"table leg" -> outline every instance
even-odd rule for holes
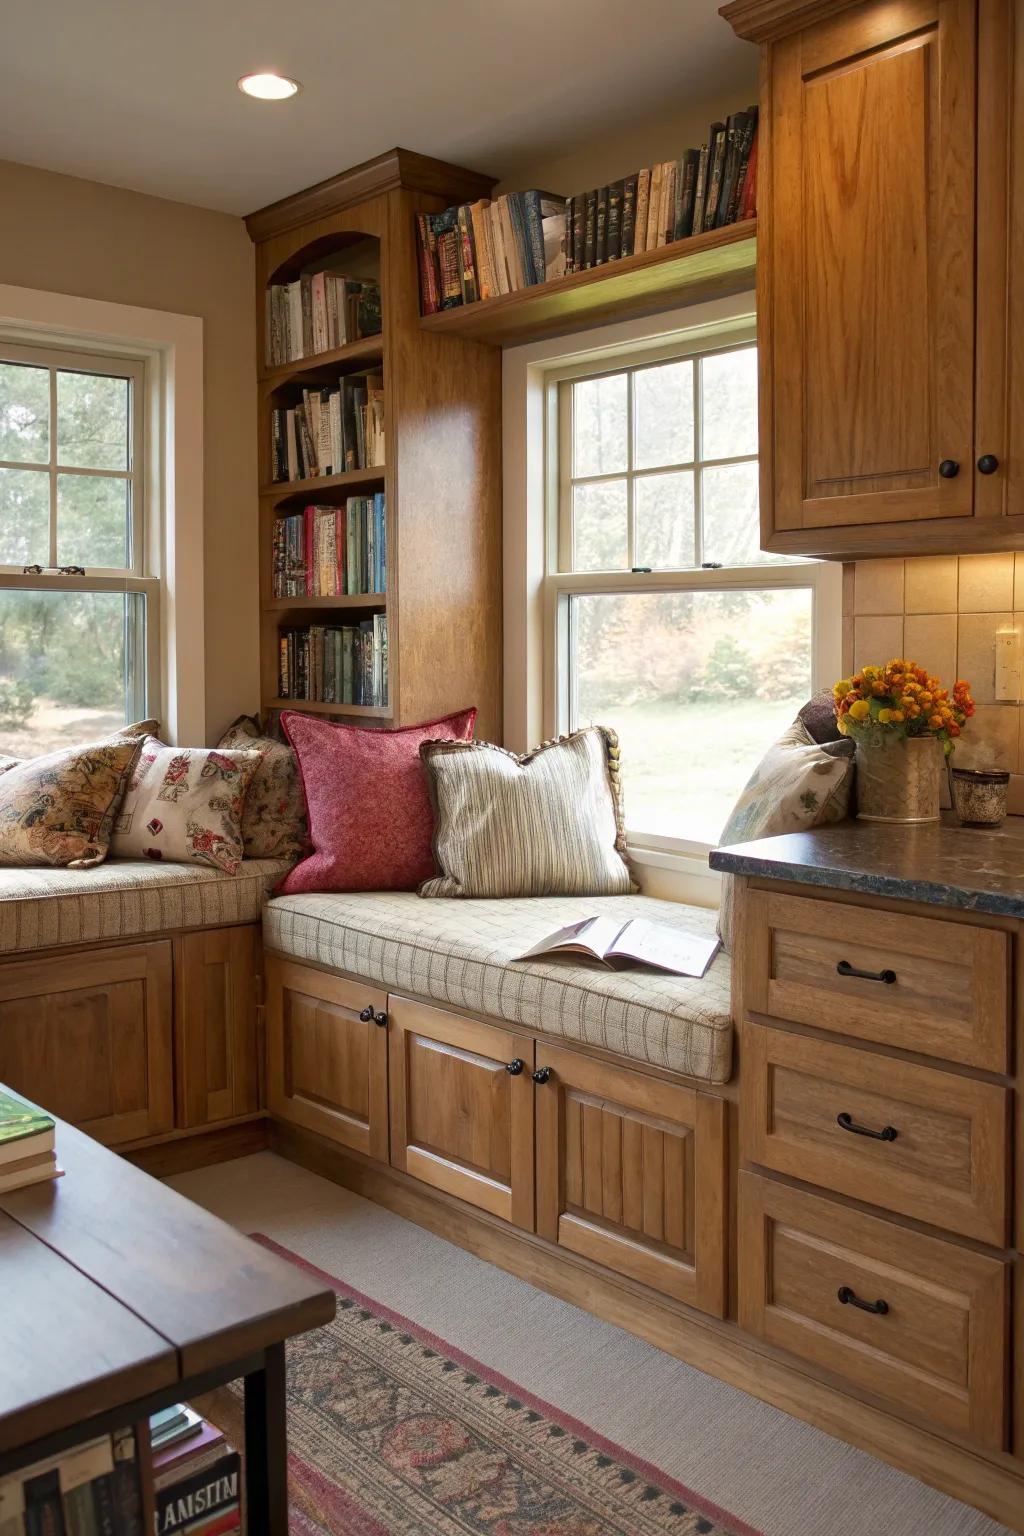
[[[287,1447],[285,1373],[285,1346],[281,1343],[270,1346],[264,1351],[264,1368],[245,1376],[244,1408],[246,1451],[246,1490],[248,1536],[288,1536]]]

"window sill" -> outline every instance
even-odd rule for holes
[[[691,845],[674,848],[655,847],[630,840],[627,833],[628,854],[643,894],[696,906],[717,908],[720,902],[721,876],[708,867],[709,849]]]

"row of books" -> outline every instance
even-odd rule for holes
[[[292,407],[275,407],[272,412],[271,462],[273,482],[277,483],[335,474],[384,465],[384,408],[383,379],[378,373],[341,378],[337,388],[302,389],[302,402]]]
[[[447,209],[440,213],[419,215],[417,222],[422,313],[429,313],[539,284],[565,272],[565,199],[533,189]]]
[[[380,334],[382,328],[380,285],[375,281],[353,279],[331,271],[325,270],[299,277],[291,283],[270,285],[267,290],[265,315],[266,363],[271,367],[311,357],[340,347],[363,337]]]
[[[55,1125],[53,1119],[32,1104],[7,1091],[0,1091],[0,1193],[7,1192],[29,1185],[60,1177],[63,1171],[57,1163],[55,1145]]]
[[[758,108],[753,106],[729,116],[727,123],[712,123],[707,141],[698,149],[688,149],[681,158],[644,169],[620,181],[570,198],[567,208],[565,272],[575,273],[640,252],[647,251],[755,216]]]
[[[99,1437],[49,1460],[32,1465],[0,1482],[0,1536],[146,1536],[141,1472],[134,1430],[127,1429]]]
[[[272,543],[272,588],[275,599],[303,597],[331,597],[385,592],[386,588],[387,542],[384,492],[372,496],[348,498],[344,507],[310,505],[298,512],[279,515],[274,521]]]
[[[439,214],[417,216],[421,311],[426,314],[514,292],[756,216],[758,108],[754,105],[710,126],[708,140],[698,149],[688,149],[680,159],[645,168],[617,182],[566,199],[533,190],[450,208]]]
[[[280,631],[280,698],[364,706],[386,706],[388,698],[388,657],[387,616],[383,612],[354,625],[317,625]]]
[[[150,1417],[150,1425],[155,1497],[155,1536],[227,1536],[242,1529],[240,1456],[217,1427],[183,1404],[176,1404]],[[69,1531],[66,1536],[79,1536],[78,1532]]]

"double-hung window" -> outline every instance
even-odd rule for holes
[[[816,647],[836,576],[817,563],[764,554],[759,548],[756,338],[750,326],[716,339],[680,337],[676,346],[548,372],[549,526],[546,587],[549,640],[547,682],[549,724],[562,731],[595,722],[616,728],[621,742],[627,829],[633,848],[699,853],[716,844],[734,801],[766,749],[822,680],[835,652]],[[838,610],[828,620],[838,633]]]
[[[0,344],[0,750],[21,757],[100,737],[130,720],[143,718],[155,704],[158,583],[150,564],[145,467],[145,362],[127,357]]]

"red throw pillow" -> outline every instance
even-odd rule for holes
[[[393,730],[372,730],[340,725],[289,710],[281,714],[281,725],[297,756],[306,800],[313,853],[290,871],[279,884],[275,894],[412,889],[436,873],[432,850],[433,814],[419,748],[424,740],[471,740],[477,711],[474,707],[432,722]]]

